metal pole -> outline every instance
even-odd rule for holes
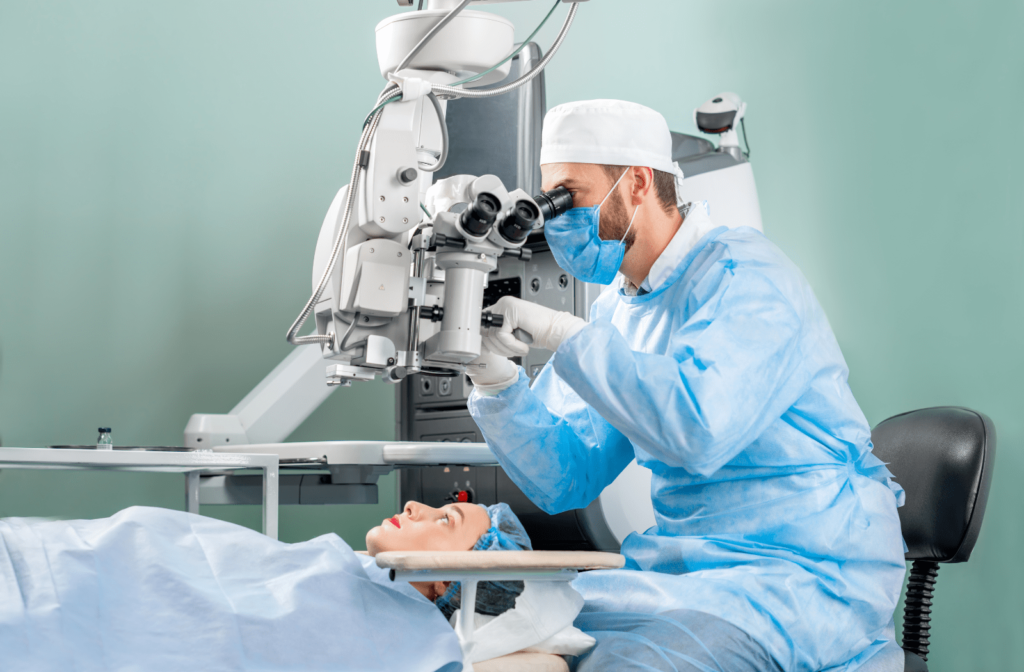
[[[193,514],[199,514],[200,508],[200,493],[199,489],[200,483],[200,470],[186,472],[186,511]]]
[[[419,306],[413,306],[410,310],[410,319],[409,340],[407,350],[413,353],[418,352],[420,325],[419,310]],[[424,253],[422,249],[416,249],[414,252],[414,275],[419,278],[422,277],[424,262]]]
[[[273,539],[278,539],[279,475],[279,466],[275,455],[273,463],[263,467],[263,526],[264,534]]]
[[[457,623],[460,638],[463,643],[464,651],[469,651],[474,632],[475,610],[475,606],[477,587],[477,581],[473,580],[463,580],[461,583],[461,612]]]

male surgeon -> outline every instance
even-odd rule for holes
[[[504,325],[485,334],[485,352],[468,369],[476,388],[468,403],[473,416],[505,471],[536,504],[551,514],[589,505],[633,459],[652,471],[651,493],[657,525],[624,541],[625,570],[584,573],[574,584],[587,601],[576,625],[599,640],[593,652],[573,663],[578,670],[766,671],[873,670],[897,654],[893,618],[905,570],[898,512],[904,493],[871,450],[870,428],[847,383],[848,369],[826,317],[802,273],[774,244],[753,227],[719,228],[705,203],[677,203],[678,166],[671,161],[671,140],[665,118],[647,107],[622,101],[594,100],[557,106],[544,119],[541,159],[544,190],[565,186],[573,196],[573,209],[545,223],[545,235],[559,266],[583,282],[613,285],[594,302],[589,321],[506,296],[492,310],[504,315]],[[555,354],[533,384],[508,358],[528,353],[528,346],[512,334],[518,328]]]

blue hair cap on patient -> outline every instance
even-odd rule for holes
[[[491,520],[491,527],[482,535],[474,546],[472,550],[510,550],[514,551],[523,550],[532,550],[532,544],[522,524],[506,503],[499,503],[491,506],[485,507]]]
[[[532,550],[532,544],[522,524],[506,503],[500,503],[485,507],[491,521],[491,526],[477,541],[472,550],[485,551],[501,550],[509,551]],[[497,616],[514,607],[516,599],[525,587],[522,581],[489,581],[478,583],[475,611],[478,613]],[[445,593],[434,602],[448,619],[461,605],[461,584],[454,581]]]

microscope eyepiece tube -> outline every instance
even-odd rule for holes
[[[545,221],[552,219],[564,213],[573,207],[573,201],[572,194],[564,187],[559,187],[540,194],[533,197],[539,207]]]
[[[487,192],[481,192],[476,198],[460,215],[459,224],[463,231],[472,236],[482,237],[487,235],[494,223],[501,209],[500,200],[495,196]]]
[[[498,226],[498,232],[505,241],[514,244],[524,242],[540,220],[540,210],[531,201],[524,199],[517,201],[511,212]]]

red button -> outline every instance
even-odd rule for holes
[[[461,503],[468,502],[469,496],[468,492],[464,491],[459,491],[457,494],[457,500]]]

